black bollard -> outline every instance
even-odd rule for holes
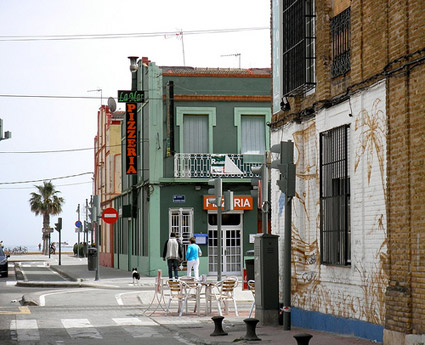
[[[243,338],[244,340],[255,341],[260,341],[261,339],[257,337],[255,329],[256,329],[256,326],[259,321],[258,319],[252,318],[248,318],[243,320],[245,323],[247,327],[247,331],[245,336]]]
[[[222,322],[224,318],[223,316],[214,316],[211,318],[214,322],[215,326],[214,332],[209,335],[212,336],[221,336],[228,335],[228,333],[224,332],[223,328],[222,327]]]
[[[294,335],[294,337],[296,340],[298,345],[308,345],[310,340],[313,336],[310,334],[305,333],[302,333]]]

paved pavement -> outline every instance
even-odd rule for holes
[[[214,331],[214,324],[210,316],[198,316],[194,314],[183,314],[182,318],[171,312],[167,317],[161,307],[153,313],[153,307],[144,314],[147,315],[160,325],[178,333],[180,337],[185,339],[187,344],[224,344],[236,342],[257,344],[261,343],[287,345],[297,345],[294,335],[306,333],[312,335],[309,345],[369,345],[374,343],[368,340],[305,329],[291,327],[291,331],[285,331],[281,325],[257,325],[254,335],[261,339],[257,341],[243,339],[244,337],[253,335],[248,333],[244,320],[248,319],[249,310],[252,300],[251,291],[244,291],[240,285],[235,294],[239,312],[239,318],[231,310],[228,315],[224,314],[223,329],[229,335],[217,336],[210,336]],[[145,300],[139,298],[142,305],[148,306],[152,299],[155,282],[155,277],[142,277],[138,285],[132,285],[131,272],[105,267],[100,267],[99,274],[100,279],[95,280],[95,271],[88,271],[87,264],[87,258],[78,258],[69,253],[62,253],[61,265],[59,265],[58,255],[52,255],[50,259],[46,255],[35,254],[16,256],[11,256],[10,261],[15,264],[17,274],[19,278],[19,262],[30,261],[36,261],[44,262],[68,280],[59,282],[44,281],[32,281],[18,280],[17,285],[22,286],[67,287],[94,287],[112,289],[141,290],[150,290],[151,294],[140,293],[140,296],[147,296]]]

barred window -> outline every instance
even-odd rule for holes
[[[349,125],[338,127],[320,134],[320,231],[321,263],[333,265],[349,265],[351,262],[351,239],[350,216],[350,177],[348,172],[349,160]]]
[[[169,209],[169,233],[173,232],[176,234],[176,238],[179,239],[182,244],[183,255],[185,259],[187,247],[190,243],[189,241],[193,234],[193,216],[194,212],[192,208],[180,208],[176,209],[172,208],[174,209]]]
[[[342,75],[346,73],[351,70],[350,57],[351,53],[350,32],[350,22],[351,20],[350,7],[345,10],[331,19],[332,48],[332,67],[331,71],[332,77],[336,77]]]
[[[283,0],[282,5],[282,88],[282,96],[292,96],[303,93],[311,89],[315,86],[315,25],[314,0]]]

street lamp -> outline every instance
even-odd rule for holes
[[[136,56],[130,56],[128,57],[130,60],[130,69],[131,73],[133,73],[137,72],[138,68],[138,64],[137,63],[138,57]]]

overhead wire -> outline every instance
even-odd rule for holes
[[[62,35],[57,35],[11,36],[0,36],[0,42],[13,42],[36,41],[55,41],[62,40],[60,41],[75,40],[100,39],[117,39],[130,38],[153,37],[158,37],[170,35],[182,35],[180,34],[189,35],[212,34],[232,33],[250,31],[254,31],[269,30],[269,27],[249,27],[247,28],[238,28],[216,29],[193,30],[181,31],[170,31],[150,32],[140,33],[104,34]]]
[[[6,182],[0,182],[0,185],[10,185],[19,184],[32,183],[48,181],[64,179],[76,177],[91,174],[89,175],[93,175],[93,172],[83,172],[85,173],[81,173],[72,175],[63,176],[59,177],[48,178],[33,180],[20,181]]]

